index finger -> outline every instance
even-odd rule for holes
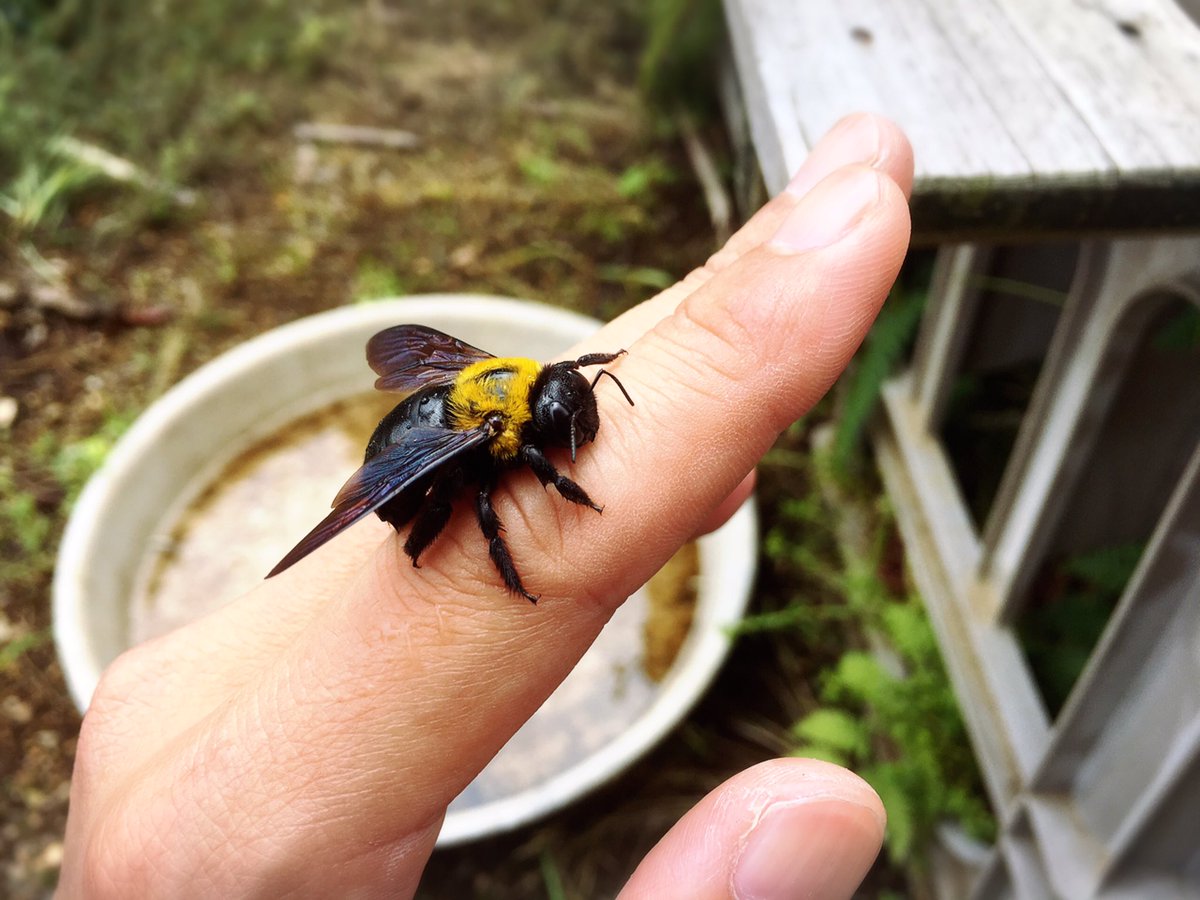
[[[781,430],[822,394],[859,344],[898,271],[909,238],[906,205],[896,182],[867,167],[850,167],[825,179],[802,199],[770,239],[709,280],[632,346],[617,370],[639,406],[601,400],[604,428],[573,473],[608,505],[602,517],[542,492],[533,476],[517,473],[497,503],[523,577],[545,599],[535,608],[501,591],[472,522],[452,526],[426,567],[414,573],[395,539],[386,540],[354,581],[322,607],[294,640],[212,713],[201,730],[181,737],[187,751],[163,757],[163,767],[133,787],[200,811],[191,820],[206,833],[152,835],[201,871],[205,848],[234,839],[253,842],[246,855],[275,858],[299,847],[312,864],[334,867],[368,848],[404,865],[422,863],[446,806],[542,702],[581,656],[617,605],[651,574],[749,470]],[[290,571],[297,580],[276,589],[294,589],[304,579],[304,561]],[[610,349],[603,330],[587,349]],[[240,801],[235,817],[226,809],[231,795]]]
[[[190,714],[220,698],[228,687],[286,648],[308,625],[314,613],[346,587],[383,541],[393,540],[390,528],[372,516],[345,532],[302,565],[299,572],[272,579],[255,591],[189,627],[187,635],[167,635],[148,650],[172,658],[172,668],[163,675],[162,689],[172,691],[174,682],[188,686],[189,704],[177,714]],[[817,143],[784,191],[755,213],[719,251],[682,281],[615,319],[586,343],[589,350],[626,348],[665,318],[702,285],[769,241],[786,218],[816,185],[843,166],[855,163],[871,167],[895,182],[905,196],[911,190],[913,166],[911,145],[895,124],[877,114],[859,113],[845,117]],[[212,684],[212,700],[206,698],[207,691],[196,691],[199,683]],[[724,519],[719,509],[703,525]],[[196,668],[207,674],[204,683],[195,678]],[[212,676],[219,671],[227,680],[214,683]],[[616,426],[606,425],[604,433],[606,440]],[[194,653],[197,646],[206,648],[201,656]],[[726,503],[726,514],[736,508]]]

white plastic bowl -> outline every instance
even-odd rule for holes
[[[303,319],[255,338],[202,367],[154,403],[134,424],[84,490],[70,518],[59,552],[53,588],[54,635],[70,694],[81,711],[87,708],[103,668],[128,647],[130,600],[155,540],[241,452],[302,416],[340,400],[370,391],[374,376],[364,362],[364,344],[376,331],[401,322],[423,322],[498,354],[549,358],[598,329],[596,320],[539,304],[483,296],[428,295],[348,307]],[[697,607],[692,631],[648,706],[610,742],[557,773],[524,790],[465,809],[451,806],[438,842],[443,846],[509,830],[557,809],[616,775],[648,750],[685,716],[716,674],[729,649],[728,627],[740,620],[749,598],[756,556],[756,519],[748,503],[721,529],[701,540]]]

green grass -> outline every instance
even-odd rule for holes
[[[651,104],[661,110],[672,112],[681,107],[701,116],[713,115],[716,110],[716,68],[714,64],[722,39],[724,23],[719,0],[651,0],[644,5],[643,15],[648,37],[639,72],[641,87]]]
[[[49,643],[51,636],[48,631],[35,631],[20,634],[0,643],[0,673],[7,673],[14,669],[22,657],[30,651]]]
[[[14,233],[24,235],[40,229],[52,230],[61,224],[70,202],[101,177],[94,168],[74,161],[58,161],[48,152],[42,157],[34,156],[26,160],[23,167],[11,179],[0,193],[0,210],[10,219]]]
[[[249,5],[226,0],[167,0],[147,6],[113,1],[62,0],[53,4],[23,3],[19,12],[0,19],[0,206],[18,231],[37,230],[60,241],[82,240],[80,234],[56,232],[66,205],[95,183],[95,169],[64,160],[55,143],[63,134],[78,138],[128,161],[164,184],[180,183],[232,164],[252,150],[254,134],[269,122],[293,111],[297,103],[279,101],[297,83],[310,77],[336,44],[339,25],[315,4],[267,0]],[[156,215],[173,212],[160,196],[126,187],[121,213],[107,224],[121,232]]]
[[[908,288],[898,285],[885,304],[839,388],[841,408],[830,462],[839,476],[849,476],[856,465],[861,466],[865,459],[863,452],[867,428],[880,403],[884,384],[907,357],[915,340],[927,299],[926,288]]]
[[[19,552],[27,557],[39,554],[46,546],[53,522],[43,511],[37,498],[32,492],[18,489],[10,468],[0,468],[0,522],[3,526],[3,530],[16,545]]]
[[[17,592],[47,581],[51,570],[58,531],[87,480],[100,465],[120,435],[132,421],[132,413],[109,413],[96,433],[82,439],[63,443],[51,432],[43,433],[23,456],[25,470],[20,478],[11,457],[0,462],[0,583]]]

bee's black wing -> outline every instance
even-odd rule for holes
[[[285,570],[350,526],[404,491],[423,485],[425,479],[437,470],[472,449],[483,445],[494,433],[486,424],[470,431],[457,431],[440,428],[412,428],[403,441],[389,446],[368,461],[353,474],[334,498],[332,511],[281,560],[267,576],[269,578]]]
[[[450,383],[464,367],[481,360],[493,358],[490,354],[437,330],[423,326],[410,324],[391,327],[374,335],[367,344],[367,362],[380,377],[375,382],[376,389],[407,395],[427,386]]]

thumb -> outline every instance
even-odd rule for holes
[[[879,851],[884,833],[885,813],[876,794],[862,779],[833,764],[807,759],[779,759],[762,763],[731,778],[710,793],[678,822],[642,861],[621,895],[622,900],[671,896],[708,900],[770,900],[803,897],[815,900],[841,900],[853,895]]]

